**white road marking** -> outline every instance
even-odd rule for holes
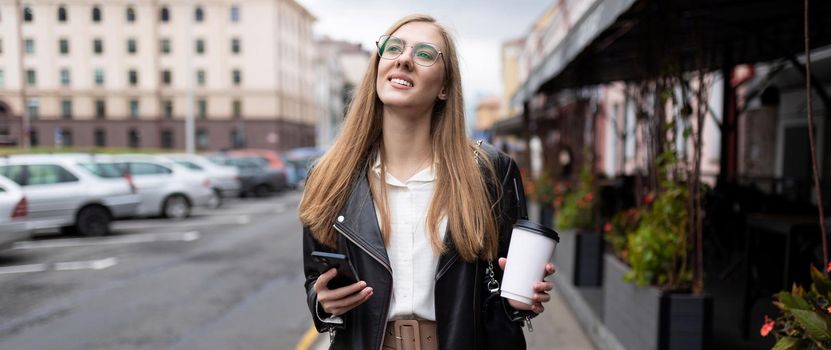
[[[195,217],[185,220],[172,222],[168,220],[143,220],[117,221],[112,224],[113,231],[126,230],[140,230],[153,229],[161,227],[175,227],[180,229],[193,228],[203,226],[232,225],[238,224],[240,214],[230,215],[217,215],[211,214],[211,216],[199,217]]]
[[[247,215],[243,215],[238,217],[237,218],[237,223],[241,225],[244,225],[249,223],[250,221],[250,217]]]
[[[28,273],[31,272],[41,272],[47,270],[46,264],[33,264],[29,265],[24,265],[12,266],[0,267],[0,274]]]
[[[199,235],[198,231],[191,231],[187,232],[176,232],[152,234],[139,234],[124,236],[112,237],[90,238],[58,239],[52,240],[15,242],[11,249],[31,249],[52,248],[75,247],[82,246],[105,245],[140,243],[162,241],[184,241],[188,242],[198,239]]]
[[[56,271],[79,270],[90,269],[95,270],[99,270],[106,269],[113,266],[117,265],[117,259],[113,257],[103,259],[88,261],[62,262],[56,263],[54,268]]]

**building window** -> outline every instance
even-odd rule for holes
[[[100,39],[94,39],[93,42],[94,53],[97,54],[102,54],[104,49],[103,46],[103,41]]]
[[[106,104],[104,100],[102,99],[99,99],[95,100],[95,115],[96,119],[106,119]]]
[[[199,6],[197,6],[194,13],[194,17],[196,22],[203,22],[204,20],[204,13],[203,9]]]
[[[95,83],[98,86],[103,86],[105,81],[104,76],[104,71],[101,69],[95,69],[94,73],[94,77]]]
[[[129,117],[132,119],[138,119],[139,117],[139,101],[136,99],[131,99],[129,102]]]
[[[5,75],[3,70],[1,68],[0,71],[0,87],[4,87],[5,85]]]
[[[233,100],[232,103],[232,114],[233,118],[238,119],[242,117],[242,102],[239,100]]]
[[[68,99],[63,99],[61,103],[62,109],[62,118],[67,120],[72,119],[72,101]]]
[[[69,43],[68,39],[60,39],[59,42],[59,52],[63,55],[67,55],[69,52]]]
[[[31,86],[35,86],[36,84],[36,71],[32,69],[28,69],[26,70],[27,80],[27,84]]]
[[[102,16],[100,8],[98,6],[94,6],[92,9],[92,15],[91,13],[92,21],[95,23],[100,23],[102,19]]]
[[[128,7],[126,10],[126,21],[130,23],[135,22],[136,18],[135,12],[133,8],[132,7]]]
[[[67,20],[67,12],[65,7],[64,6],[60,6],[58,9],[57,15],[59,23],[60,22],[66,22]]]
[[[233,127],[230,133],[231,138],[232,148],[244,148],[245,146],[245,136],[243,130],[240,129],[236,127]]]
[[[172,149],[173,147],[173,134],[172,130],[168,129],[163,129],[161,135],[161,144],[162,148],[167,149]]]
[[[66,87],[70,85],[70,73],[69,69],[63,68],[65,69],[61,69],[60,73],[61,85]]]
[[[0,39],[0,53],[1,55],[3,50],[2,49],[3,46],[2,45],[2,39]]]
[[[165,6],[161,8],[160,13],[160,18],[161,22],[169,22],[170,18],[169,9]]]
[[[128,73],[129,84],[132,86],[136,86],[138,83],[138,75],[136,70],[130,70]]]
[[[171,85],[172,81],[171,71],[169,70],[163,70],[161,74],[161,79],[163,84],[166,85]]]
[[[196,72],[196,76],[197,84],[200,86],[204,86],[206,83],[206,74],[204,70],[199,70]]]
[[[140,140],[140,134],[138,129],[136,128],[130,128],[128,132],[128,143],[130,148],[139,148],[141,143]]]
[[[205,50],[205,44],[203,39],[197,39],[195,43],[195,49],[197,54],[204,54]]]
[[[169,39],[161,39],[160,46],[161,52],[164,54],[170,54],[171,52],[171,44]]]
[[[209,148],[209,140],[207,131],[203,128],[199,128],[196,132],[196,147],[199,149],[204,150]]]
[[[237,54],[239,54],[241,51],[241,42],[239,38],[233,38],[231,42],[231,49],[232,53]]]
[[[207,101],[203,98],[197,100],[197,116],[201,119],[206,119],[207,117]]]
[[[132,38],[127,40],[127,52],[130,54],[135,54],[137,51],[137,44],[136,39],[132,39]]]
[[[34,119],[38,118],[39,116],[39,101],[37,97],[29,97],[27,101],[27,107],[28,117]]]
[[[39,140],[37,128],[32,127],[29,132],[29,144],[32,146],[38,146],[39,144]]]
[[[56,137],[55,144],[58,146],[71,146],[74,144],[72,130],[68,128],[59,128]]]
[[[27,22],[33,22],[34,19],[34,15],[32,7],[26,6],[23,9],[23,13],[24,21]]]
[[[234,69],[232,73],[232,80],[234,85],[238,85],[237,86],[241,84],[241,79],[242,79],[241,75],[241,71],[238,69]]]
[[[240,10],[238,6],[237,5],[233,5],[230,9],[230,18],[231,22],[235,22],[235,23],[240,21]]]
[[[106,133],[104,129],[100,128],[96,128],[94,131],[94,143],[96,147],[106,147]]]
[[[24,43],[25,49],[25,53],[28,54],[33,54],[35,53],[35,49],[34,40],[32,39],[25,39]]]
[[[163,116],[167,119],[173,119],[173,101],[171,100],[164,100],[163,103]]]

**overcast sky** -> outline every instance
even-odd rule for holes
[[[423,13],[431,15],[448,27],[455,38],[458,46],[466,104],[470,107],[478,97],[501,94],[500,57],[501,42],[526,35],[533,21],[543,14],[544,10],[553,4],[553,0],[549,1],[518,0],[508,1],[485,0],[479,1],[430,0],[414,1],[386,0],[297,0],[316,17],[315,32],[318,36],[326,35],[332,38],[360,43],[367,49],[374,49],[374,43],[381,34],[398,19],[411,13]]]

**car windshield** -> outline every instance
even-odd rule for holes
[[[116,164],[110,163],[99,163],[86,162],[82,163],[79,163],[80,166],[89,172],[96,176],[103,178],[118,178],[123,176],[123,172]]]

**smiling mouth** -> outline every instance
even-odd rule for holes
[[[403,79],[397,78],[394,78],[390,79],[390,82],[400,85],[408,87],[413,87],[413,83],[409,81]]]

